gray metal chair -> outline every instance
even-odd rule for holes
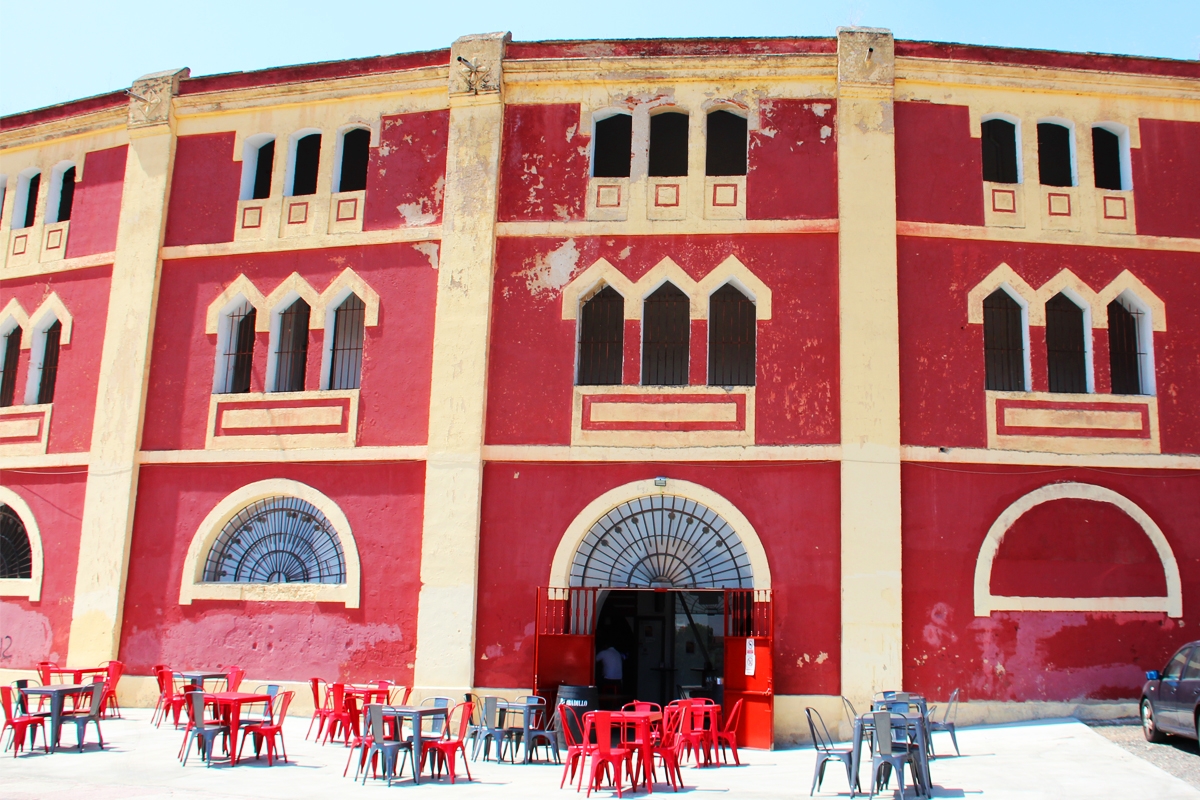
[[[203,691],[198,690],[187,692],[187,703],[192,716],[191,724],[186,733],[184,745],[182,749],[184,767],[190,754],[191,743],[199,737],[201,741],[201,756],[208,766],[212,766],[212,752],[216,736],[222,734],[228,737],[229,726],[222,723],[205,721],[205,696]]]
[[[452,709],[456,704],[452,698],[439,696],[425,698],[421,703],[421,707],[428,707]],[[431,725],[430,732],[433,737],[441,737],[445,729],[445,719],[441,717],[437,717],[430,720]],[[423,738],[427,738],[423,732]]]
[[[932,732],[943,731],[950,733],[957,756],[961,755],[956,738],[956,725],[955,721],[957,713],[959,700],[959,689],[955,689],[951,695],[943,713],[942,721],[936,721],[932,719],[934,709],[930,709],[930,719],[928,723],[930,756],[934,756],[932,737]]]
[[[805,711],[817,757],[810,797],[822,786],[826,764],[830,761],[843,763],[846,771],[848,784],[852,792],[856,787],[860,787],[856,776],[852,774],[853,748],[836,748],[821,716],[815,708],[806,707]]]
[[[84,745],[87,723],[95,723],[100,750],[104,748],[104,744],[99,722],[100,715],[103,710],[103,701],[105,684],[103,679],[97,679],[92,685],[90,704],[87,709],[74,711],[63,715],[60,719],[62,723],[69,722],[75,723],[78,749],[81,753]]]
[[[872,780],[871,797],[889,784],[891,771],[895,771],[899,783],[900,797],[904,796],[905,788],[903,766],[908,763],[918,795],[925,795],[921,780],[919,754],[908,742],[894,742],[893,737],[891,711],[874,711],[873,716],[875,733],[872,748]]]
[[[281,687],[275,684],[260,685],[255,688],[253,694],[266,694],[273,699],[269,702],[253,704],[246,707],[240,717],[240,721],[242,725],[269,723],[273,722],[273,702]]]
[[[547,719],[547,701],[539,696],[527,696],[522,698],[525,705],[522,728],[520,732],[521,740],[525,750],[525,762],[529,763],[533,757],[538,746],[552,748],[555,763],[561,763],[558,746],[556,726],[553,721]]]
[[[377,753],[384,757],[384,770],[388,786],[402,773],[404,764],[408,762],[412,754],[412,742],[389,740],[385,738],[385,731],[381,704],[369,704],[366,708],[366,722],[372,741],[368,750],[362,761],[363,769],[363,783],[365,786],[368,768]],[[405,760],[397,771],[396,767],[397,755],[402,752]]]
[[[493,742],[497,747],[497,758],[502,760],[502,748],[505,736],[505,730],[499,724],[501,698],[496,696],[483,696],[482,701],[482,711],[480,719],[480,730],[475,740],[472,755],[472,760],[478,761],[480,751],[482,748],[484,761],[487,761]]]

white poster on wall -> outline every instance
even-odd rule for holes
[[[746,639],[745,666],[745,676],[755,676],[756,664],[755,641],[751,638]]]

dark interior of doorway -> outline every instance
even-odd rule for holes
[[[605,650],[612,647],[621,655],[622,677],[620,681],[606,680],[602,663],[596,663],[596,685],[600,687],[601,708],[616,708],[635,699],[662,704],[683,697],[709,697],[720,703],[722,699],[724,660],[724,595],[723,591],[641,590],[610,590],[603,599],[595,634],[595,651],[600,659]]]

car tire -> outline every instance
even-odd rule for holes
[[[1141,702],[1141,720],[1143,733],[1146,740],[1153,743],[1164,743],[1166,740],[1166,736],[1159,728],[1156,722],[1153,706],[1150,700],[1147,698]]]

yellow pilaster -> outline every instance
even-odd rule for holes
[[[87,666],[117,658],[138,474],[137,457],[140,443],[160,262],[159,257],[165,220],[175,138],[171,110],[172,99],[186,70],[148,75],[134,82],[131,92],[128,127],[130,137],[101,361],[86,492],[67,661],[74,666]]]
[[[508,33],[461,37],[451,49],[449,139],[435,325],[421,561],[421,574],[414,683],[419,693],[455,695],[472,687],[473,674],[488,337],[492,295],[498,179],[502,125],[501,62]]]
[[[838,125],[840,350],[841,478],[842,693],[859,703],[881,688],[901,688],[902,671],[900,444],[894,124],[894,41],[889,30],[854,28],[838,31]]]

